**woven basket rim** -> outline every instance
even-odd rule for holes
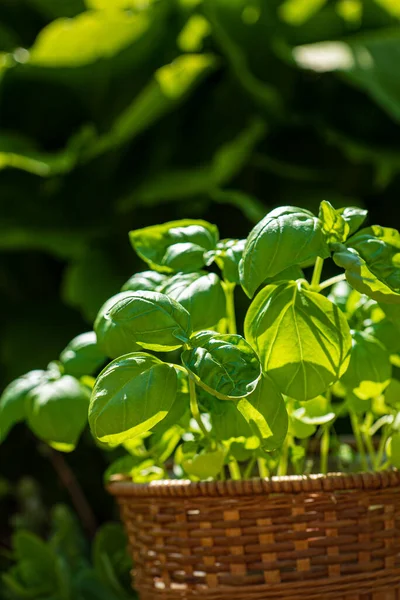
[[[372,473],[367,472],[359,473],[331,473],[327,475],[317,474],[302,476],[273,477],[269,479],[256,478],[248,480],[205,481],[193,482],[186,480],[163,480],[140,484],[129,481],[129,478],[123,475],[115,475],[106,487],[110,494],[117,496],[157,496],[172,497],[176,496],[197,497],[210,497],[220,496],[229,497],[271,494],[289,494],[321,492],[330,492],[361,489],[381,489],[400,486],[400,471],[394,470],[387,470],[382,472]]]

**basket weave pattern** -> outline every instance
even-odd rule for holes
[[[304,599],[385,600],[400,600],[400,475],[397,471],[378,474],[341,475],[281,478],[274,480],[263,480],[192,483],[182,482],[161,482],[149,485],[115,482],[109,486],[109,491],[117,497],[128,533],[135,566],[135,586],[142,600],[169,600],[203,598],[210,600],[295,600]]]

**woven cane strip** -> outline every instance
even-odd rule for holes
[[[285,598],[298,600],[306,594],[310,598],[343,598],[347,600],[400,600],[400,475],[396,472],[374,474],[309,478],[287,478],[283,480],[186,484],[166,483],[150,486],[141,486],[120,482],[111,484],[110,491],[117,496],[126,525],[135,561],[135,583],[143,600],[169,600],[205,597],[209,600],[243,599],[256,600]]]

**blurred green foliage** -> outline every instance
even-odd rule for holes
[[[76,334],[89,330],[99,306],[141,267],[129,247],[128,230],[178,218],[206,218],[220,226],[221,236],[245,237],[255,222],[273,206],[291,204],[315,210],[323,198],[338,207],[348,204],[368,207],[372,221],[399,227],[400,117],[400,7],[395,0],[2,0],[0,8],[0,385],[33,368],[43,368]],[[108,460],[99,457],[88,435],[70,461],[78,472],[100,519],[107,517],[112,501],[101,505],[101,473]],[[33,445],[24,429],[17,429],[1,450],[13,456],[13,462],[1,461],[6,478],[35,471],[43,484],[50,472],[26,450]],[[49,504],[59,498],[53,487],[47,496]]]

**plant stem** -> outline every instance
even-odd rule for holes
[[[362,468],[366,471],[368,470],[368,465],[364,445],[362,437],[359,423],[357,414],[351,410],[350,413],[351,422],[357,446],[361,459]]]
[[[318,291],[324,262],[324,259],[317,257],[314,267],[314,269],[311,282],[311,287],[316,290]]]
[[[228,330],[230,334],[236,334],[237,332],[236,318],[234,300],[234,296],[235,284],[230,282],[224,281],[223,286],[225,294],[226,302],[226,308],[228,324]]]
[[[202,421],[198,404],[197,400],[196,389],[195,383],[189,375],[188,381],[189,380],[190,407],[193,418],[195,419],[200,429],[205,437],[208,437],[208,432],[204,425]]]
[[[258,468],[260,477],[263,478],[268,478],[270,477],[270,473],[265,458],[258,458],[257,461]]]
[[[280,458],[277,473],[278,476],[285,476],[287,475],[288,465],[289,451],[289,447],[291,443],[291,436],[287,435],[282,448],[282,452]]]
[[[240,480],[241,478],[241,473],[239,465],[236,459],[232,456],[230,456],[229,461],[229,469],[230,475],[233,480]]]
[[[243,478],[246,479],[247,479],[251,478],[252,474],[257,458],[254,456],[249,460],[249,462],[244,472]]]
[[[391,432],[391,430],[390,426],[385,426],[383,431],[381,437],[377,452],[375,458],[374,465],[374,469],[378,471],[381,467],[381,465],[383,458],[386,446],[386,444]]]
[[[96,519],[89,503],[74,473],[61,453],[54,450],[48,446],[44,446],[44,453],[50,460],[54,468],[62,485],[66,488],[70,496],[75,509],[85,529],[90,536],[94,537],[97,527]]]
[[[371,425],[373,422],[373,415],[370,413],[368,413],[362,427],[363,440],[370,458],[370,463],[372,466],[375,465],[376,456],[375,455],[375,450],[373,445],[370,431]]]
[[[322,282],[319,286],[319,291],[320,291],[333,285],[340,282],[345,280],[346,278],[345,273],[338,275],[328,279]]]
[[[321,440],[320,451],[321,455],[320,462],[320,470],[322,474],[326,475],[328,471],[328,463],[330,443],[330,426],[331,425],[327,424],[323,426],[323,431]]]

